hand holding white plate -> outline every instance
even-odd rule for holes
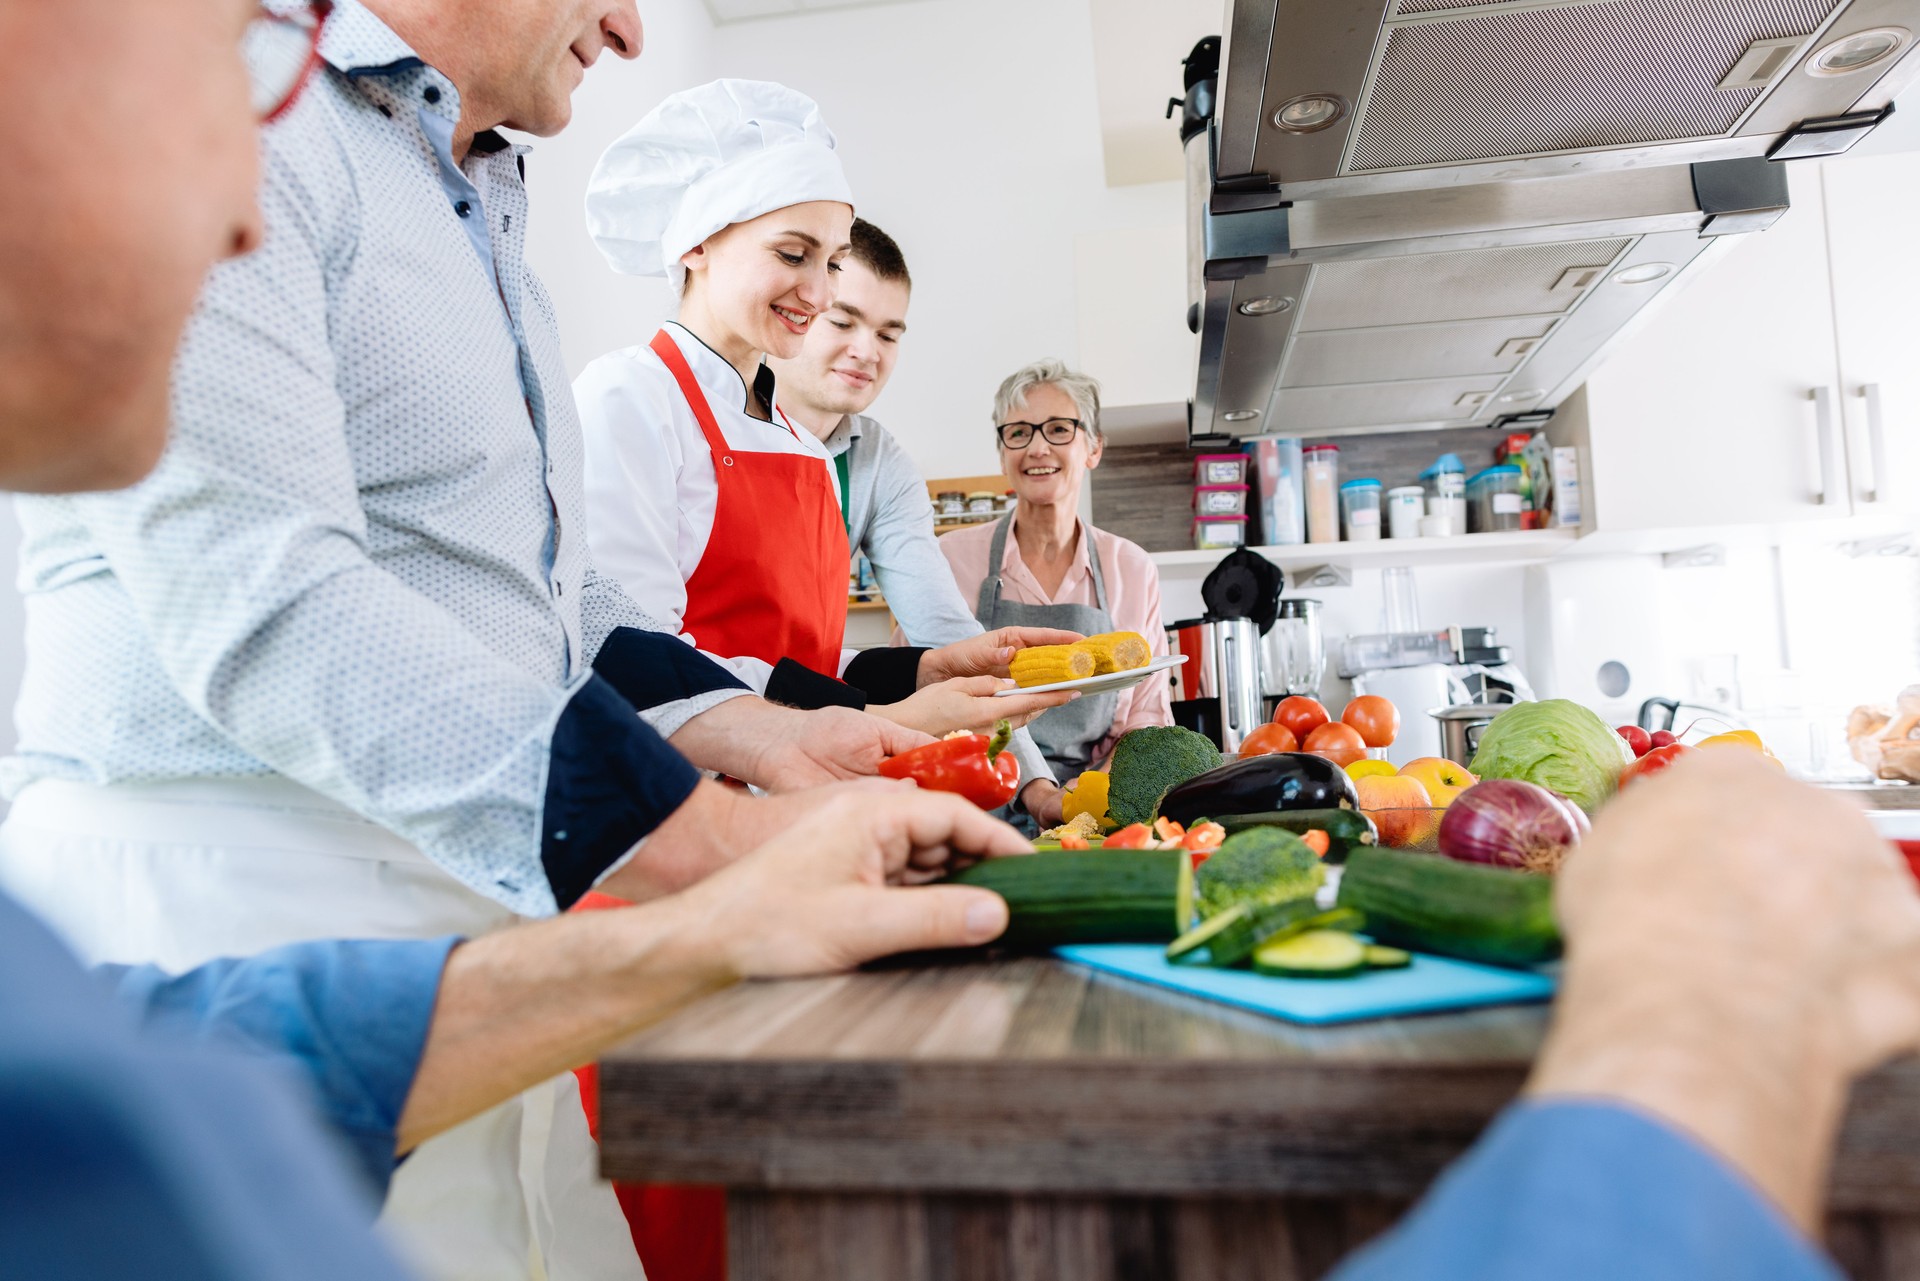
[[[1084,694],[1115,691],[1132,687],[1154,674],[1166,671],[1187,661],[1187,655],[1172,655],[1152,660],[1145,666],[1072,680],[1056,682],[1022,688],[1012,687],[997,691],[995,697],[1068,690],[1078,691]]]

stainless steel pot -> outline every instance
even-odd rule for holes
[[[1486,726],[1510,704],[1463,704],[1431,709],[1428,714],[1440,725],[1442,744],[1442,756],[1464,765],[1469,764],[1477,750],[1479,739]]]

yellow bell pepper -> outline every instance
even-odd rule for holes
[[[1733,746],[1755,751],[1781,768],[1785,767],[1766,746],[1758,734],[1749,730],[1735,730],[1713,735],[1695,745],[1701,748]]]
[[[1097,821],[1106,820],[1109,801],[1109,774],[1101,771],[1085,771],[1065,791],[1063,799],[1063,815],[1070,822],[1078,813],[1087,813]]]

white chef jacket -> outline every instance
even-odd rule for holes
[[[650,347],[644,344],[612,352],[589,363],[573,386],[585,440],[585,510],[589,550],[599,573],[613,579],[656,618],[682,630],[687,602],[686,584],[704,556],[712,531],[719,490],[707,439],[674,378]],[[747,389],[737,370],[683,326],[670,322],[665,326],[706,396],[714,418],[729,447],[744,452],[801,454],[819,459],[838,495],[838,478],[825,445],[808,430],[789,423],[776,407],[772,423],[746,413]],[[764,692],[772,667],[758,658],[713,653],[755,691]],[[682,638],[699,647],[702,638],[681,631]],[[841,669],[855,651],[842,650]]]

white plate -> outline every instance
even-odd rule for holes
[[[1173,655],[1153,660],[1145,666],[1107,674],[1022,688],[1016,687],[996,691],[994,696],[1001,697],[1065,690],[1075,690],[1085,693],[1099,693],[1129,688],[1156,673],[1162,672],[1187,662],[1187,655]]]

